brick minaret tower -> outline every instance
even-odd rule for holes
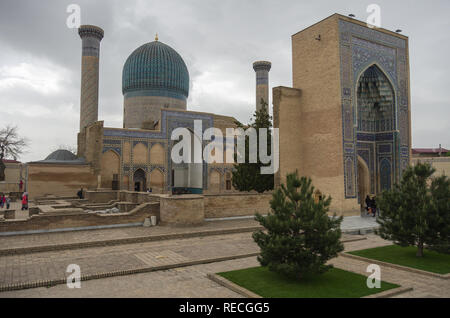
[[[269,72],[271,68],[271,62],[265,61],[258,61],[253,63],[253,68],[256,74],[256,110],[260,110],[262,105],[261,104],[261,98],[268,106],[268,98],[269,94],[268,87],[268,82]]]
[[[97,121],[98,119],[98,97],[99,75],[99,62],[100,42],[104,35],[104,31],[99,27],[91,25],[83,25],[77,30],[82,40],[82,53],[81,88],[80,111],[80,132],[87,126]]]

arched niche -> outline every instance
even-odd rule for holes
[[[116,152],[112,150],[108,150],[102,154],[101,159],[101,187],[109,189],[118,189],[118,179],[120,168],[120,157]]]

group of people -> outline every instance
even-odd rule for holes
[[[0,197],[0,208],[2,209],[4,208],[9,209],[10,207],[11,202],[11,198],[8,196],[4,194],[1,194]],[[22,200],[22,209],[20,210],[27,210],[28,208],[28,192],[25,191],[22,195],[21,202]]]
[[[367,195],[365,200],[366,206],[366,210],[368,215],[370,215],[370,214],[374,217],[376,216],[377,210],[375,196],[371,198],[369,195]]]
[[[5,207],[7,209],[11,208],[10,207],[11,200],[9,196],[7,196],[4,194],[3,193],[0,197],[0,208],[4,209],[3,208]]]

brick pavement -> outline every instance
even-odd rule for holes
[[[0,257],[0,285],[46,279],[58,279],[66,277],[66,269],[69,264],[79,264],[83,275],[95,273],[169,264],[177,264],[186,261],[236,255],[256,252],[258,248],[251,238],[251,232],[171,240],[69,250],[5,256]],[[225,271],[259,265],[255,257],[241,259],[232,260],[165,270],[161,271],[83,281],[81,290],[70,290],[64,284],[48,288],[37,288],[0,293],[0,297],[167,297],[239,297],[235,293],[206,279],[206,273]],[[395,297],[450,297],[450,284],[444,280],[382,266],[382,280],[408,287],[412,286],[415,290]],[[366,275],[367,262],[341,257],[331,260],[336,267]],[[370,233],[365,240],[345,243],[345,250],[348,251],[391,244]],[[346,239],[353,236],[345,235]]]
[[[176,297],[197,298],[241,298],[242,296],[206,278],[206,274],[212,272],[219,272],[249,267],[258,266],[256,258],[248,258],[215,263],[198,265],[182,268],[178,268],[162,271],[115,277],[81,282],[81,289],[70,289],[65,285],[59,285],[49,288],[45,287],[0,293],[0,297],[6,298],[25,297],[101,297],[110,298],[121,297],[125,298],[130,297],[147,297],[151,298],[162,297],[172,298]]]
[[[81,267],[82,275],[92,275],[104,272],[132,270],[145,267],[183,263],[187,261],[194,261],[247,254],[256,253],[259,249],[252,239],[251,232],[233,234],[158,241],[110,246],[96,247],[13,255],[0,256],[0,286],[33,282],[41,280],[55,280],[65,278],[67,266],[75,263]],[[347,235],[343,237],[347,239],[351,236]]]
[[[82,275],[89,275],[104,272],[135,269],[158,264],[175,264],[187,260],[192,261],[202,259],[206,259],[258,252],[256,244],[252,240],[250,233],[239,233],[229,235],[194,238],[130,244],[115,246],[95,247],[84,249],[76,249],[72,250],[43,252],[20,255],[8,255],[0,258],[0,285],[16,284],[41,280],[50,280],[64,278],[66,269],[69,264],[76,264],[81,267]]]
[[[0,237],[0,250],[6,249],[53,245],[72,243],[78,243],[113,240],[120,239],[128,239],[137,237],[157,235],[178,234],[189,233],[199,231],[203,231],[227,229],[233,229],[241,227],[252,227],[260,225],[252,219],[246,219],[242,220],[218,221],[205,222],[203,225],[198,226],[174,227],[167,226],[145,227],[131,227],[91,230],[43,233],[37,234],[8,236]]]
[[[206,222],[202,225],[198,226],[174,227],[167,226],[145,227],[132,227],[105,229],[74,231],[45,233],[26,235],[6,236],[0,237],[0,251],[6,249],[30,248],[31,247],[44,246],[73,243],[81,243],[125,239],[129,239],[138,237],[190,233],[199,231],[222,230],[259,226],[259,223],[252,219],[236,219],[238,220],[214,221]],[[362,228],[368,228],[375,227],[377,222],[372,218],[350,217],[345,217],[341,227],[343,231],[347,230],[352,231]],[[24,218],[28,217],[28,211],[19,211],[20,218]]]
[[[204,264],[155,272],[86,281],[81,282],[81,289],[70,289],[63,285],[59,285],[49,288],[38,288],[0,293],[0,297],[8,298],[13,297],[183,297],[190,298],[237,297],[241,296],[207,279],[206,274],[252,267],[260,265],[254,256],[249,258]],[[387,281],[405,286],[411,286],[415,290],[393,297],[450,297],[450,287],[447,281],[395,269],[382,267],[382,279]],[[331,262],[338,268],[352,271],[367,276],[366,270],[368,263],[342,257],[338,257]],[[368,240],[346,243],[344,244],[347,251],[390,244],[373,235],[368,235]]]

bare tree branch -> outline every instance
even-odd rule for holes
[[[76,155],[77,153],[77,146],[65,144],[60,144],[59,146],[55,147],[52,148],[51,152],[58,150],[67,150]]]
[[[0,160],[7,158],[11,158],[15,160],[23,153],[28,146],[28,140],[25,138],[19,136],[17,126],[8,125],[4,128],[0,129]]]

